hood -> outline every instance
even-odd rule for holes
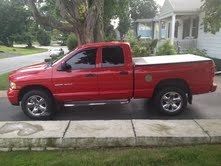
[[[23,67],[17,70],[13,71],[10,73],[9,78],[11,78],[21,76],[29,75],[33,74],[37,74],[46,70],[48,66],[48,64],[46,63],[39,63],[41,64],[30,65],[32,66]]]

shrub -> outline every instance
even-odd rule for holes
[[[195,48],[191,48],[193,49],[189,49],[184,53],[188,54],[192,54],[201,56],[205,56],[203,57],[207,56],[207,54],[206,50],[202,50]]]
[[[77,38],[75,34],[70,34],[67,39],[67,46],[69,50],[70,51],[71,51],[75,48],[77,47],[78,43]]]
[[[50,45],[51,39],[51,38],[49,34],[50,33],[48,33],[44,30],[43,29],[39,29],[37,33],[37,41],[38,41],[40,45],[45,46],[46,46]]]
[[[127,35],[126,39],[130,44],[132,49],[133,55],[133,56],[138,57],[149,56],[154,53],[154,50],[157,44],[158,40],[152,40],[150,39],[146,40],[142,40],[138,37],[134,37],[136,36],[131,32],[130,31]]]
[[[170,42],[171,41],[166,41],[163,45],[158,48],[157,55],[172,55],[177,54],[177,52],[175,48]]]

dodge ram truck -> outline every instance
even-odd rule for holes
[[[43,63],[30,66],[19,69],[10,73],[9,78],[10,85],[8,91],[8,99],[14,105],[21,105],[22,109],[26,115],[33,119],[41,120],[45,120],[53,118],[57,105],[62,105],[65,107],[69,107],[83,105],[89,105],[93,106],[114,103],[128,103],[132,99],[151,99],[158,110],[169,115],[176,115],[184,111],[188,103],[192,103],[193,95],[208,93],[215,91],[217,87],[214,83],[215,67],[214,62],[208,58],[192,55],[180,55],[160,56],[133,58],[131,49],[129,44],[125,42],[104,42],[102,43],[93,43],[80,46],[60,59],[48,61]]]

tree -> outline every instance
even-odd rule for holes
[[[103,11],[104,4],[104,0],[57,0],[53,1],[53,0],[46,1],[46,4],[49,12],[42,12],[37,5],[43,1],[31,0],[27,0],[28,5],[32,11],[34,17],[36,21],[42,25],[51,27],[57,29],[61,31],[70,32],[74,32],[76,35],[78,40],[78,44],[91,43],[89,42],[99,41],[103,40],[103,17],[104,9]],[[58,15],[61,19],[57,19],[53,16]],[[54,7],[54,9],[50,8],[50,5]]]
[[[8,46],[12,46],[16,36],[25,32],[26,27],[26,23],[29,15],[27,10],[24,7],[24,5],[22,1],[12,0],[3,0],[5,1],[0,1],[0,40],[4,45]]]
[[[204,3],[201,8],[205,13],[204,21],[205,31],[210,32],[214,34],[220,30],[221,26],[221,1],[219,0],[202,0]]]
[[[155,17],[155,16],[157,12],[158,7],[155,1],[156,0],[131,0],[130,5],[130,10],[131,18],[135,20],[140,19],[151,18]]]
[[[51,39],[51,38],[48,32],[47,33],[44,29],[40,28],[39,29],[37,33],[37,41],[38,41],[40,45],[45,46],[46,46],[50,45]]]

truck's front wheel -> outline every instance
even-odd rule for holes
[[[156,106],[160,109],[160,111],[168,115],[176,115],[182,112],[186,108],[187,104],[187,97],[185,91],[180,88],[172,87],[166,87],[160,89],[155,96],[155,102]]]
[[[27,92],[23,97],[21,101],[21,106],[24,113],[32,119],[39,120],[47,120],[52,119],[55,111],[53,109],[53,100],[51,96],[47,92],[40,90],[34,90]]]

